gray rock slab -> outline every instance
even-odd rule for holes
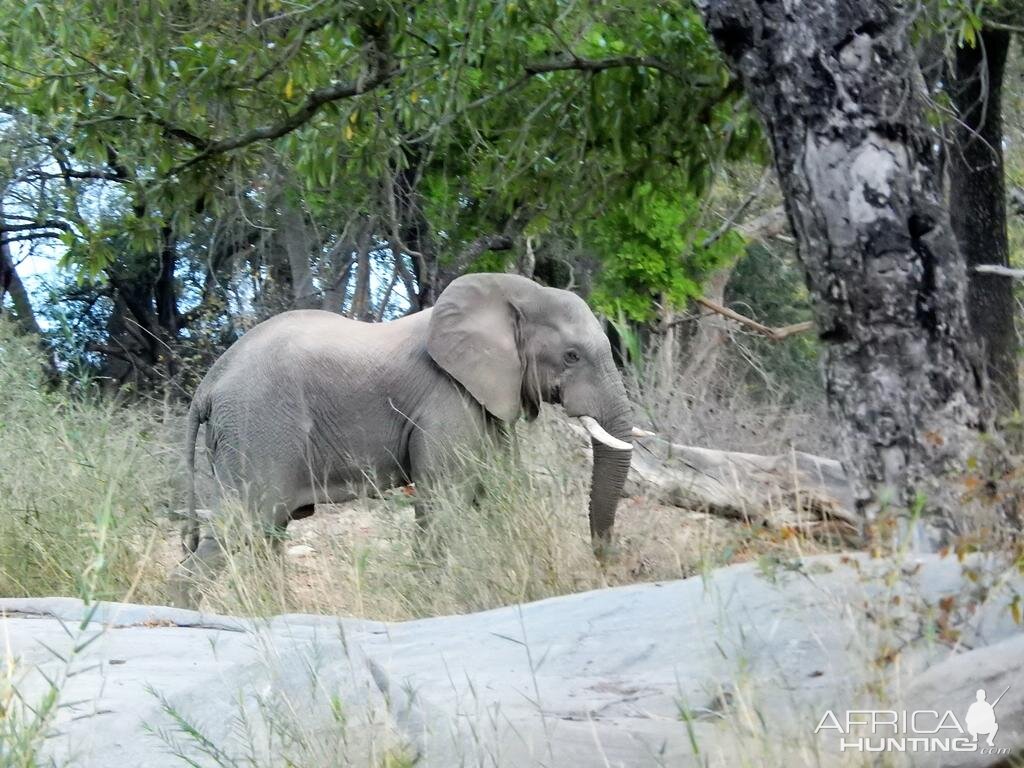
[[[269,765],[286,764],[286,758],[305,765],[376,764],[370,759],[389,745],[387,708],[358,647],[348,644],[344,633],[365,631],[366,622],[332,622],[323,618],[255,623],[173,609],[105,604],[95,615],[71,600],[4,601],[0,605],[10,656],[18,661],[16,684],[25,700],[37,708],[53,682],[59,688],[61,705],[52,720],[44,751],[55,763],[73,766],[108,766],[219,765],[243,765],[250,754]],[[86,614],[95,620],[83,624]],[[24,709],[21,718],[32,719]]]
[[[1003,641],[950,656],[940,661],[912,680],[905,697],[904,706],[911,710],[944,712],[953,711],[958,716],[965,713],[967,706],[974,701],[977,690],[985,690],[989,703],[998,699],[994,711],[999,727],[994,737],[994,746],[1002,748],[1010,748],[1019,754],[1024,748],[1024,634],[1018,634]],[[974,753],[952,753],[943,757],[942,765],[951,768],[978,765],[978,756]],[[987,747],[983,738],[981,747]]]
[[[44,752],[55,760],[82,766],[231,765],[381,765],[386,756],[416,758],[421,766],[603,766],[864,765],[867,756],[840,752],[834,733],[814,731],[826,711],[906,706],[964,713],[980,686],[996,695],[1009,683],[1011,690],[998,704],[998,748],[1024,750],[1023,637],[1008,607],[1021,581],[980,556],[966,562],[929,556],[895,565],[858,556],[827,556],[792,562],[737,565],[691,579],[594,591],[478,613],[390,624],[319,616],[281,616],[266,620],[229,618],[160,607],[108,604],[90,609],[71,599],[0,600],[0,638],[17,662],[15,681],[24,700],[38,703],[55,680],[63,703],[53,716]],[[916,765],[987,765],[1003,757],[973,753],[894,756]],[[958,635],[941,636],[945,616],[954,617]],[[971,602],[984,587],[987,600]]]

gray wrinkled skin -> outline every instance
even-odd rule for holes
[[[184,577],[216,564],[220,546],[205,537],[200,543],[194,509],[195,441],[200,425],[206,423],[206,445],[220,493],[238,494],[256,523],[266,528],[283,528],[291,520],[312,514],[314,504],[350,500],[369,479],[379,490],[415,482],[418,489],[417,520],[425,523],[424,494],[436,483],[458,483],[461,478],[451,471],[455,455],[476,450],[522,416],[529,420],[537,416],[541,402],[561,402],[569,416],[593,416],[613,437],[630,441],[630,407],[604,331],[585,303],[571,292],[543,287],[515,275],[481,274],[459,277],[443,292],[434,308],[387,323],[368,324],[316,309],[285,312],[252,329],[217,361],[197,388],[189,414],[190,529],[185,539],[189,553],[178,574]],[[616,451],[596,443],[590,507],[591,531],[596,545],[608,539],[629,463],[629,451]],[[476,488],[466,488],[468,504]]]

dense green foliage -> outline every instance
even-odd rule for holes
[[[701,294],[701,279],[711,272],[735,259],[742,252],[743,240],[734,233],[729,233],[704,246],[712,233],[702,225],[699,197],[680,189],[678,179],[667,178],[658,187],[649,182],[640,183],[631,190],[629,197],[616,203],[603,218],[592,225],[595,246],[604,266],[601,282],[593,297],[594,304],[605,311],[621,310],[629,319],[642,321],[652,317],[652,293],[667,307],[683,307],[688,299]]]
[[[695,292],[705,271],[739,254],[739,241],[727,237],[705,250],[695,229],[709,182],[719,162],[762,151],[758,129],[689,2],[647,3],[623,0],[582,3],[375,2],[225,2],[5,0],[0,4],[0,50],[5,227],[9,243],[44,243],[78,279],[58,297],[89,299],[95,350],[113,355],[101,340],[125,336],[128,323],[161,340],[163,351],[127,344],[134,367],[163,366],[178,341],[196,336],[204,318],[229,339],[237,326],[303,300],[372,320],[429,303],[447,281],[464,270],[515,268],[529,236],[539,278],[595,289],[594,304],[607,312],[620,305],[635,319],[652,319],[654,300],[677,307]]]
[[[216,353],[254,322],[291,306],[317,306],[373,321],[429,305],[448,281],[466,270],[513,270],[580,291],[600,313],[646,324],[684,306],[714,270],[737,261],[745,246],[738,235],[716,231],[746,193],[708,196],[723,166],[740,159],[766,160],[756,121],[688,0],[652,4],[626,0],[530,3],[291,1],[227,2],[0,0],[0,177],[3,181],[0,235],[14,262],[30,254],[64,266],[32,299],[59,361],[89,367],[115,382],[169,380],[183,393]],[[1005,21],[1011,3],[966,5],[942,1],[925,5],[918,21],[921,41],[938,40],[938,64],[958,45],[971,45],[981,25]],[[934,93],[936,124],[948,120],[949,105],[938,87]],[[1009,142],[1009,186],[1020,185],[1014,141]]]

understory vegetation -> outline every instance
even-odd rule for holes
[[[592,557],[586,519],[587,444],[553,408],[546,408],[537,422],[519,430],[523,457],[517,465],[506,453],[472,458],[469,468],[486,478],[486,493],[477,507],[466,508],[456,496],[439,496],[427,541],[417,537],[409,489],[397,489],[337,507],[320,507],[313,517],[292,523],[282,542],[255,535],[244,516],[228,513],[213,525],[228,544],[227,567],[216,581],[199,583],[203,611],[255,618],[252,630],[258,636],[262,618],[290,612],[398,620],[476,611],[606,586],[704,575],[730,563],[753,562],[760,577],[774,584],[821,574],[806,556],[849,549],[849,541],[818,534],[809,526],[723,518],[701,509],[680,509],[634,491],[618,508],[618,548],[603,566]],[[7,596],[76,595],[94,612],[102,600],[164,603],[168,594],[167,576],[181,554],[175,514],[183,505],[180,404],[109,399],[81,380],[75,388],[56,386],[45,377],[44,356],[33,341],[0,322],[0,452],[31,456],[0,474],[0,594]],[[1020,622],[1021,597],[1013,590],[1022,554],[996,530],[963,542],[954,555],[972,575],[968,590],[934,606],[916,594],[913,570],[904,568],[909,543],[897,528],[882,526],[875,531],[871,565],[862,571],[863,588],[900,597],[861,605],[836,604],[832,620],[845,622],[873,685],[890,686],[900,643],[956,644],[981,606]],[[791,448],[833,452],[819,392],[768,389],[763,375],[741,376],[751,365],[749,348],[718,360],[718,376],[660,380],[655,349],[626,371],[630,394],[649,426],[662,424],[667,437],[781,452]],[[321,690],[322,701],[298,700],[274,689],[237,704],[239,728],[260,722],[298,765],[412,768],[418,755],[386,721],[366,724],[349,721],[339,702]],[[27,768],[43,765],[46,740],[64,716],[66,690],[105,624],[67,623],[72,653],[56,657],[43,698],[21,698],[30,669],[0,650],[0,767]],[[163,722],[141,737],[186,763],[229,768],[280,765],[257,756],[255,745],[241,736],[228,742],[211,739],[203,723],[153,688]],[[736,688],[716,695],[734,697],[738,717],[763,719],[747,675],[738,668]],[[311,733],[302,714],[315,705],[336,712],[337,728]],[[749,742],[749,765],[778,765],[775,744]],[[680,730],[700,715],[680,701]],[[818,749],[810,735],[795,747],[812,756]],[[275,651],[265,648],[267,670],[274,669]],[[854,755],[842,765],[868,766]]]
[[[487,490],[479,506],[467,509],[456,498],[437,498],[429,543],[417,542],[410,488],[374,493],[371,478],[366,496],[344,507],[321,506],[312,518],[292,523],[282,543],[251,536],[245,523],[219,521],[230,544],[226,575],[204,587],[204,608],[229,613],[324,612],[391,620],[472,611],[616,584],[689,576],[738,560],[791,557],[824,546],[785,531],[668,506],[639,493],[622,501],[618,517],[619,548],[603,567],[593,560],[586,521],[587,440],[570,430],[556,408],[546,408],[539,422],[518,428],[524,459],[516,466],[506,454],[471,459]],[[7,596],[84,595],[86,575],[91,599],[166,603],[167,575],[181,556],[177,516],[184,506],[182,452],[183,409],[177,402],[110,399],[82,380],[74,387],[55,385],[44,374],[44,356],[31,340],[0,324],[0,453],[26,456],[0,473],[0,593]],[[792,446],[819,451],[827,444],[818,395],[807,392],[799,406],[792,403],[793,393],[707,382],[659,381],[653,357],[628,374],[639,416],[671,437],[782,452]],[[741,357],[720,362],[723,367],[746,365]],[[199,455],[201,492],[205,459]]]

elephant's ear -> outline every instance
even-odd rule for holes
[[[536,288],[524,278],[507,275],[472,274],[457,278],[442,293],[433,309],[428,332],[427,349],[434,361],[461,384],[493,415],[506,422],[514,422],[520,415],[524,368],[520,352],[519,326],[521,314],[515,301],[519,280]]]

